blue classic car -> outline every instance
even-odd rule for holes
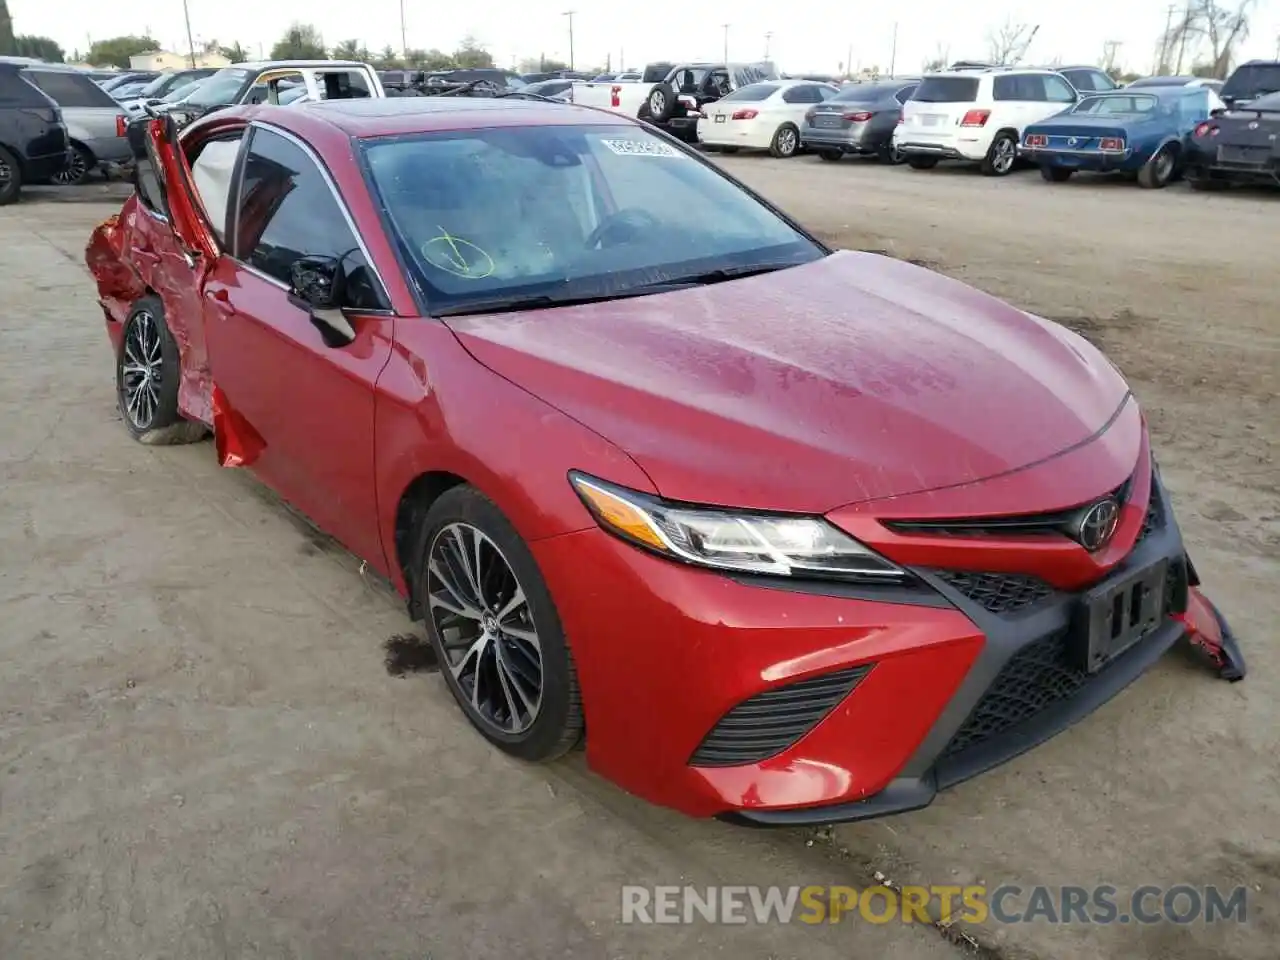
[[[1221,106],[1213,92],[1203,87],[1154,87],[1104,93],[1083,99],[1064,112],[1026,127],[1018,152],[1024,159],[1039,166],[1044,180],[1063,183],[1078,171],[1118,171],[1136,174],[1139,185],[1148,188],[1162,188],[1179,173],[1188,140],[1197,124],[1207,119],[1213,110]]]

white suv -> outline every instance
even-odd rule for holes
[[[1002,177],[1013,171],[1023,127],[1059,113],[1077,101],[1078,95],[1069,82],[1056,72],[1038,69],[993,68],[981,71],[955,71],[926,75],[904,107],[893,137],[894,144],[914,169],[930,169],[942,159],[956,159],[979,163],[983,174]]]

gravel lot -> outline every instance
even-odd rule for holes
[[[117,187],[37,195],[0,218],[0,263],[9,315],[0,372],[0,830],[0,958],[408,957],[961,957],[970,951],[919,925],[625,927],[618,922],[620,884],[868,883],[877,869],[903,883],[1248,885],[1248,925],[986,926],[974,932],[988,958],[1273,958],[1280,933],[1280,785],[1276,780],[1280,583],[1280,293],[1275,285],[1276,198],[1262,194],[1210,196],[1081,179],[1051,187],[1031,173],[996,182],[959,169],[913,172],[869,163],[734,157],[725,166],[833,243],[917,260],[1077,328],[1103,346],[1130,378],[1146,407],[1179,518],[1208,586],[1242,636],[1252,673],[1242,685],[1223,684],[1189,657],[1174,653],[1104,709],[1035,752],[949,793],[919,813],[826,831],[760,833],[684,819],[637,802],[588,774],[579,758],[536,769],[506,760],[470,732],[436,676],[392,668],[410,627],[398,601],[243,472],[218,470],[210,446],[148,450],[129,441],[115,411],[110,356],[81,252],[91,225],[114,210]]]

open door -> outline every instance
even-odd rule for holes
[[[199,215],[195,198],[192,173],[179,143],[177,126],[172,116],[162,115],[135,120],[128,126],[128,138],[134,159],[137,188],[148,205],[167,220],[189,265],[195,268],[197,259],[203,259],[206,267],[217,255],[217,243],[208,226]]]

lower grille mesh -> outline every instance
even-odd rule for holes
[[[963,571],[934,571],[935,575],[969,599],[979,604],[989,611],[999,614],[1013,613],[1029,607],[1050,596],[1054,588],[1040,579],[1025,575],[990,573],[978,573]]]
[[[1091,675],[1073,664],[1067,644],[1067,631],[1061,631],[1047,636],[1019,650],[1008,662],[943,752],[942,757],[950,757],[1002,733],[1033,717],[1052,704],[1073,697],[1088,681]]]
[[[872,665],[861,665],[767,690],[740,703],[725,714],[706,736],[689,761],[691,765],[705,767],[733,766],[759,762],[785,751],[813,728],[853,690],[870,669]]]

